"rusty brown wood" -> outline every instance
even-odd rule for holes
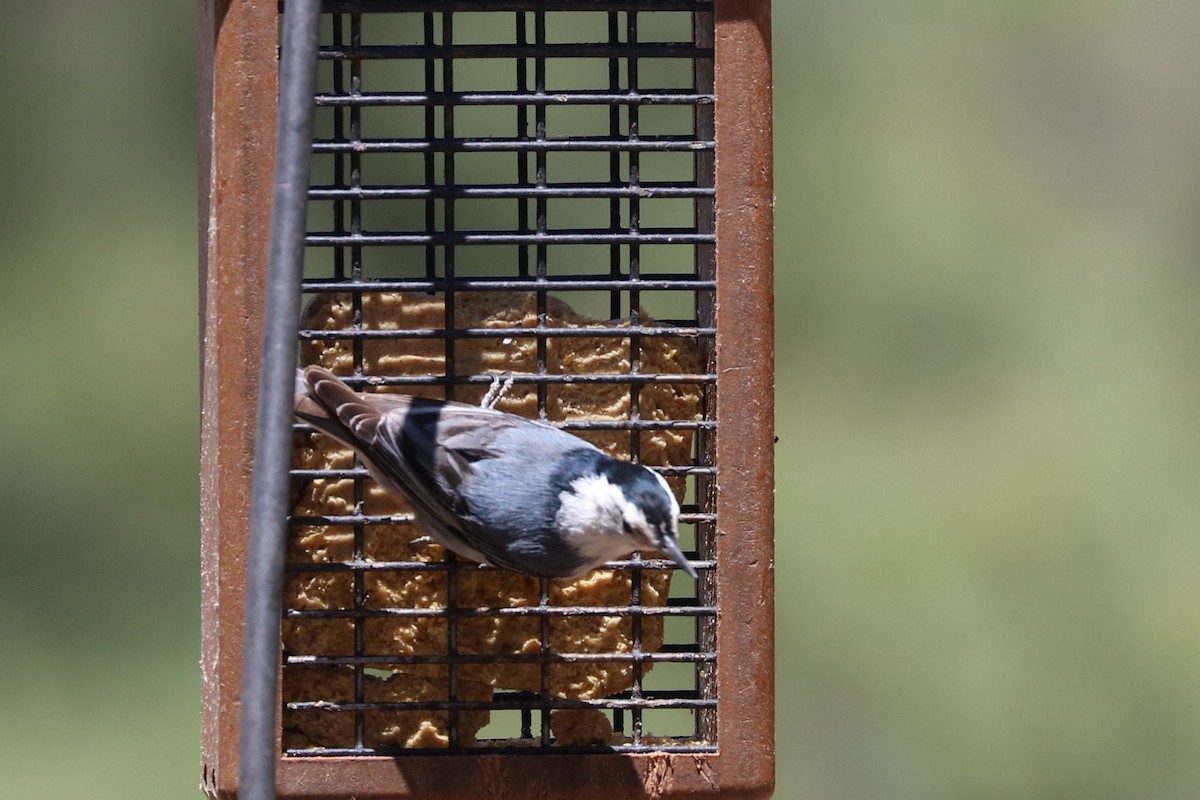
[[[202,389],[201,451],[202,786],[209,795],[234,797],[238,770],[238,694],[240,671],[243,582],[253,454],[263,281],[266,263],[277,86],[275,2],[263,0],[202,0],[198,4],[199,91],[198,96],[201,309]]]
[[[480,755],[279,759],[279,795],[303,798],[477,797],[534,799],[692,796],[762,798],[772,793],[774,780],[773,656],[773,359],[770,8],[769,0],[716,0],[714,17],[716,177],[716,357],[718,409],[715,551],[719,563],[717,637],[718,754]],[[210,796],[236,797],[243,582],[261,319],[261,289],[265,271],[276,95],[276,0],[202,0],[198,3],[202,374],[202,786]]]
[[[718,711],[719,773],[723,796],[767,797],[774,785],[774,529],[773,525],[774,473],[773,204],[770,3],[765,0],[717,0],[715,6],[716,250],[718,283],[716,292],[718,417],[716,490],[718,585]]]

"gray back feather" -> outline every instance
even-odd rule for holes
[[[528,574],[532,565],[543,575],[566,574],[576,570],[569,549],[558,553],[546,531],[553,526],[558,494],[564,488],[529,475],[529,464],[542,464],[550,475],[565,453],[582,449],[597,452],[588,442],[547,425],[488,408],[389,394],[358,394],[323,367],[310,366],[303,372],[309,393],[296,396],[296,416],[355,449],[380,485],[405,495],[426,532],[443,544],[471,558]]]

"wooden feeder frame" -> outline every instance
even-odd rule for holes
[[[767,797],[774,784],[773,647],[773,427],[772,162],[769,0],[717,0],[698,19],[712,21],[715,161],[715,361],[717,412],[714,556],[721,569],[716,588],[716,689],[719,731],[716,753],[659,752],[527,755],[512,753],[330,757],[281,756],[277,764],[279,796],[300,798],[483,797],[487,798],[677,796]],[[199,34],[200,268],[202,356],[202,789],[212,797],[237,796],[239,695],[247,530],[249,514],[277,97],[278,0],[199,0]],[[629,5],[579,2],[581,12]],[[636,10],[655,11],[654,3],[644,3]]]

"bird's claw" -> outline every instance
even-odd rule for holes
[[[510,371],[503,380],[498,374],[492,376],[492,383],[480,402],[481,408],[492,409],[505,396],[514,384],[514,379],[513,375]]]

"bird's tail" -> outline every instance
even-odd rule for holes
[[[355,448],[369,447],[373,444],[381,415],[379,409],[363,395],[358,394],[331,372],[319,366],[309,366],[297,374],[298,391],[295,397],[295,415],[303,421]]]

